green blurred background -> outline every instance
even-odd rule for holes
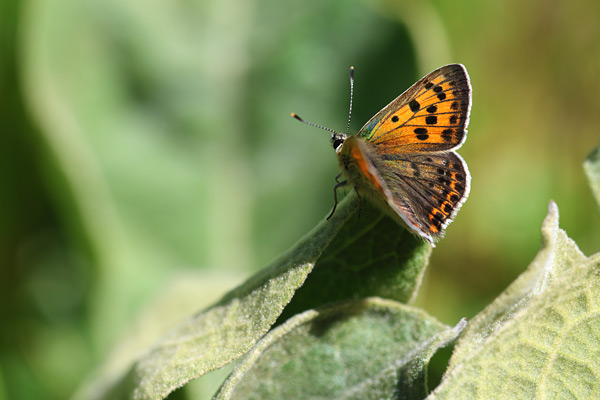
[[[337,165],[327,134],[298,123],[289,117],[290,111],[337,130],[345,130],[349,96],[348,67],[357,68],[352,132],[420,77],[443,64],[461,62],[468,68],[473,86],[473,105],[468,139],[460,151],[473,175],[470,197],[434,252],[418,303],[448,325],[476,314],[525,269],[539,247],[539,229],[551,198],[558,203],[562,226],[588,256],[600,249],[600,219],[580,164],[600,140],[600,3],[596,0],[479,2],[475,1],[165,0],[136,1],[98,0],[0,1],[0,100],[2,139],[0,150],[0,399],[68,398],[143,315],[165,309],[155,332],[167,330],[180,318],[201,308],[279,255],[330,212]]]

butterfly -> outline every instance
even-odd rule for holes
[[[462,64],[450,64],[442,67],[426,75],[371,118],[356,135],[343,134],[303,120],[295,114],[291,115],[302,122],[333,132],[331,138],[342,173],[335,178],[337,183],[334,188],[334,207],[328,218],[332,216],[337,205],[337,189],[352,185],[359,198],[368,197],[401,224],[433,245],[440,238],[468,196],[471,178],[465,161],[455,151],[465,142],[471,107],[471,87],[468,73]],[[351,67],[351,89],[354,81],[354,69]]]

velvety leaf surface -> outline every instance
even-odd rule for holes
[[[234,370],[215,399],[280,399],[284,398],[337,399],[421,398],[426,394],[424,369],[432,354],[457,336],[464,324],[451,328],[442,324],[422,311],[393,301],[375,298],[338,303],[316,310],[310,310],[294,317],[268,334],[254,347]]]
[[[596,255],[588,259],[558,226],[558,209],[552,201],[542,228],[542,245],[538,254],[527,270],[495,301],[471,322],[458,342],[448,370],[441,384],[429,398],[434,399],[472,398],[476,399],[533,398],[598,398],[600,394],[600,364],[598,354],[600,339],[600,274],[600,257]]]

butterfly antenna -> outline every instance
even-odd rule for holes
[[[347,135],[349,134],[350,124],[352,112],[353,95],[354,79],[354,68],[352,65],[350,68],[350,100],[349,113],[346,134]]]
[[[296,114],[295,113],[291,113],[291,116],[301,122],[313,127],[325,130],[330,132],[334,134],[339,134],[339,133],[329,128],[307,121],[304,120]]]
[[[353,95],[354,81],[354,68],[352,65],[350,68],[350,101],[348,122],[346,132],[347,137],[349,132],[352,112]],[[291,116],[301,122],[313,127],[325,130],[334,134],[341,135],[332,129],[307,121],[303,120],[301,117],[294,113],[291,113]]]

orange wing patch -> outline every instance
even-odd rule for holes
[[[451,150],[459,147],[465,139],[470,109],[470,94],[471,90],[468,78],[462,66],[456,65],[449,65],[441,68],[424,77],[382,110],[368,122],[358,134],[369,143],[383,146],[378,146],[378,151],[396,153],[425,151],[430,152]]]

